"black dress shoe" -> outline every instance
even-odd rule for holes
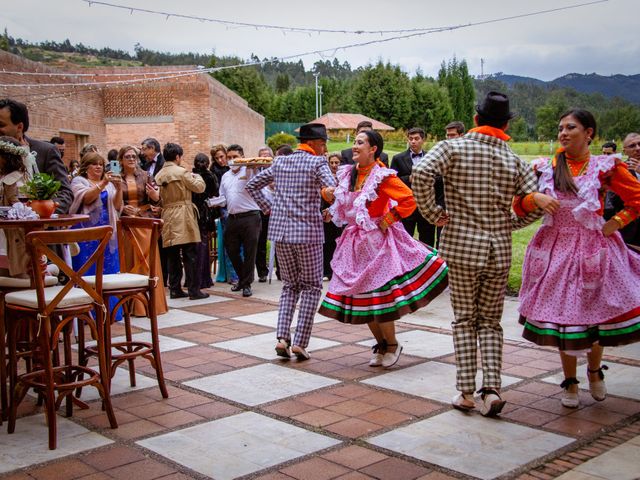
[[[266,283],[267,281],[267,276],[260,276],[258,281],[260,282],[258,283]]]
[[[252,292],[250,287],[246,287],[242,289],[242,296],[244,297],[248,297],[252,296]]]
[[[241,289],[243,288],[238,285],[240,284],[235,284],[231,287],[231,291],[236,292],[243,290]]]
[[[185,298],[189,296],[188,294],[181,290],[177,291],[174,291],[170,292],[170,298],[172,299]]]
[[[189,294],[189,299],[192,300],[204,299],[209,297],[209,294],[205,292],[199,291],[195,293],[190,295]]]

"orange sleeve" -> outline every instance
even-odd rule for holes
[[[512,207],[515,214],[519,217],[525,217],[529,213],[533,212],[538,208],[534,200],[534,193],[531,193],[524,196],[515,196],[512,203]]]
[[[615,215],[622,221],[622,227],[633,221],[640,215],[640,183],[633,174],[630,173],[626,164],[622,163],[617,163],[615,167],[610,171],[600,175],[601,182],[621,198],[624,204],[625,208]]]
[[[385,216],[385,220],[390,224],[403,218],[405,218],[412,214],[416,207],[415,201],[411,189],[404,184],[397,176],[393,175],[385,178],[378,187],[378,198],[370,203],[368,209],[370,216],[374,218],[376,217]],[[392,210],[388,210],[388,200],[393,200],[398,203]]]

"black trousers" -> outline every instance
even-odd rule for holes
[[[323,276],[326,277],[331,278],[333,273],[330,263],[335,252],[336,246],[336,242],[342,233],[343,228],[339,227],[332,222],[326,222],[323,224],[325,240],[323,246]]]
[[[256,259],[256,255],[262,222],[259,211],[253,211],[235,215],[231,214],[228,215],[227,224],[224,233],[224,245],[233,266],[239,278],[238,287],[243,288],[250,287],[254,279],[254,275]],[[243,255],[240,254],[242,248]]]
[[[200,291],[196,268],[197,254],[197,243],[188,243],[164,248],[167,254],[168,266],[168,280],[170,292],[176,292],[181,291],[182,275],[183,267],[185,274],[185,287],[187,288],[189,295],[193,295]]]
[[[428,222],[420,213],[417,208],[410,216],[402,220],[403,225],[408,233],[413,237],[416,227],[418,231],[418,239],[422,242],[433,248],[436,244],[435,240],[436,226]],[[439,238],[439,231],[438,236]]]
[[[256,259],[255,265],[259,277],[266,277],[268,274],[267,242],[268,229],[270,217],[260,212],[261,222],[261,228],[257,244]]]

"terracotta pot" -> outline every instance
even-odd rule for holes
[[[28,205],[32,210],[38,214],[40,218],[50,218],[55,211],[58,204],[52,200],[31,200]]]

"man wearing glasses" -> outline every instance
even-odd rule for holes
[[[155,179],[156,174],[163,168],[165,160],[160,150],[160,143],[154,138],[149,137],[141,142],[142,163],[141,168],[146,171]]]

